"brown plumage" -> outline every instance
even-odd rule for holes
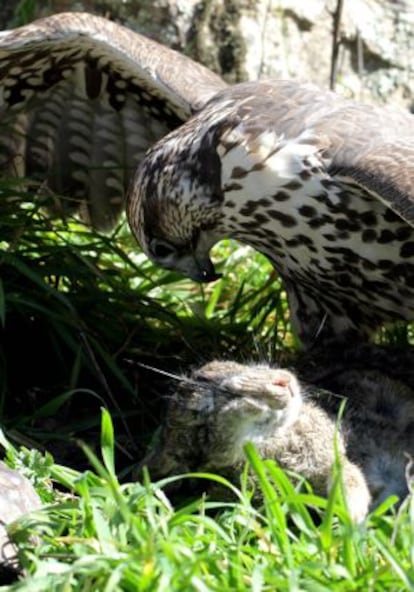
[[[191,60],[104,19],[75,13],[58,15],[0,35],[0,164],[9,171],[47,179],[53,189],[72,197],[96,226],[109,227],[121,208],[124,190],[139,163],[130,185],[127,213],[131,227],[148,256],[163,266],[177,270],[200,282],[218,278],[208,252],[218,240],[230,236],[251,245],[268,256],[286,284],[294,326],[305,346],[330,340],[367,339],[381,323],[414,317],[414,117],[409,113],[386,107],[373,107],[350,101],[308,85],[289,81],[266,81],[246,83],[229,88],[220,78]]]
[[[196,115],[185,124],[165,137],[147,153],[130,188],[128,211],[131,227],[145,251],[154,261],[201,281],[209,281],[217,277],[209,256],[210,247],[223,238],[231,237],[247,243],[268,256],[286,283],[294,327],[306,346],[331,340],[367,339],[382,322],[414,318],[414,139],[414,117],[408,112],[359,104],[307,85],[289,81],[260,81],[242,84],[221,91]]]
[[[63,13],[39,20],[18,29],[0,33],[0,167],[9,173],[30,176],[47,182],[50,189],[69,198],[59,203],[63,211],[80,207],[83,217],[91,221],[94,226],[106,228],[112,226],[123,207],[125,191],[131,175],[147,149],[170,130],[184,122],[215,93],[226,86],[220,78],[207,69],[182,55],[109,20],[85,13]]]

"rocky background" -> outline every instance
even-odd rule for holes
[[[325,88],[330,86],[348,96],[367,101],[399,103],[414,111],[414,0],[121,0],[93,1],[51,0],[47,2],[23,0],[19,3],[3,0],[0,9],[0,25],[4,28],[11,28],[40,16],[66,10],[84,10],[107,16],[180,51],[202,62],[232,82],[265,77],[291,78],[312,81]]]

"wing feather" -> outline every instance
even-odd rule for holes
[[[351,163],[347,163],[331,167],[330,171],[333,176],[345,182],[350,182],[368,191],[397,214],[410,225],[414,227],[414,139],[401,139],[400,141],[386,142],[380,142],[370,150],[360,153],[358,158]]]
[[[414,115],[397,107],[387,106],[375,106],[348,100],[328,91],[323,91],[311,85],[288,81],[265,81],[256,83],[255,94],[251,83],[239,86],[238,94],[249,93],[255,97],[262,95],[261,118],[272,117],[274,130],[285,138],[295,138],[305,133],[320,150],[327,163],[327,171],[335,180],[359,186],[381,201],[409,224],[414,227]],[[272,103],[266,104],[267,96]],[[250,117],[253,127],[255,121]]]
[[[49,188],[69,198],[59,203],[62,213],[80,205],[84,214],[95,227],[110,228],[122,207],[125,191],[131,174],[147,149],[170,130],[184,122],[212,96],[226,85],[220,78],[207,69],[184,56],[111,21],[84,13],[64,13],[45,18],[15,30],[0,33],[0,168],[7,174],[25,175],[47,181]]]

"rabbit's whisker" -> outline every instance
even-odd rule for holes
[[[180,382],[184,381],[191,382],[195,382],[182,375],[177,375],[155,367],[145,364],[141,362],[137,362],[136,364],[141,367],[152,371],[159,374],[173,379]]]

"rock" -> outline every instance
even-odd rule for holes
[[[217,0],[108,0],[104,1],[84,0],[51,0],[48,9],[33,7],[33,17],[68,10],[85,10],[106,16],[124,24],[196,59],[219,73],[230,82],[267,77],[288,78],[311,81],[326,89],[329,85],[332,57],[334,20],[339,0]],[[345,0],[339,22],[336,90],[347,96],[370,102],[393,102],[409,108],[414,107],[414,4],[409,0]],[[12,3],[7,0],[1,14],[10,16]]]
[[[7,532],[7,525],[30,512],[39,509],[42,505],[40,499],[29,480],[15,470],[11,469],[4,463],[0,461],[0,574],[5,571],[9,570],[14,571],[19,571],[17,556],[17,551]]]
[[[203,43],[197,42],[198,58],[231,81],[268,77],[291,78],[315,82],[322,87],[328,88],[331,68],[334,20],[338,0],[309,0],[305,3],[300,0],[257,0],[253,2],[233,2],[231,13],[221,9],[221,30],[227,33],[226,48],[233,48],[233,61],[234,66],[230,74],[220,61],[220,53],[223,49],[223,42],[216,32],[215,15],[222,4],[221,0],[210,0],[209,5],[216,5],[210,12],[209,21],[198,24],[197,35],[203,37]],[[336,89],[347,96],[373,102],[396,102],[409,107],[413,105],[414,77],[414,39],[412,35],[414,20],[414,6],[407,3],[389,0],[348,0],[344,3],[339,25]]]

